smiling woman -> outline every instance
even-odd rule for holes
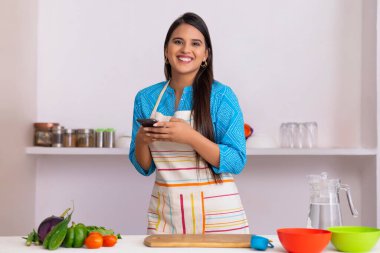
[[[138,172],[146,176],[156,171],[156,178],[148,211],[148,234],[164,233],[187,234],[228,233],[249,233],[248,222],[232,174],[237,174],[241,172],[246,162],[246,154],[243,116],[236,96],[228,86],[214,80],[213,72],[211,39],[205,22],[195,13],[186,13],[173,22],[169,29],[164,44],[165,72],[167,80],[139,91],[135,99],[132,138],[129,157]],[[140,118],[152,118],[159,121],[151,127],[140,126],[136,120]]]

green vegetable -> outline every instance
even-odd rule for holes
[[[37,232],[33,229],[33,234],[34,232],[33,237],[33,242],[36,246],[40,245],[40,242],[39,237]]]
[[[87,226],[87,230],[88,234],[92,232],[97,232],[103,235],[103,236],[108,235],[115,235],[114,231],[111,229],[106,229],[105,227],[93,226]],[[119,239],[123,239],[122,238],[120,234],[118,234],[115,236]]]
[[[32,242],[33,242],[34,236],[35,231],[33,229],[33,232],[29,233],[26,239],[26,246],[31,246]]]
[[[76,225],[75,229],[74,227],[75,236],[73,246],[74,248],[78,248],[82,247],[87,236],[87,229],[85,225],[80,223],[81,224]]]
[[[105,227],[91,226],[87,226],[87,229],[88,233],[95,232],[97,232],[103,235],[103,236],[106,235],[113,235],[114,233],[115,232],[111,229],[106,229]]]
[[[27,237],[23,237],[25,240],[26,238],[26,246],[31,246],[33,242],[35,245],[39,245],[39,241],[38,234],[35,230],[34,228],[33,231],[29,233]]]
[[[63,245],[68,248],[81,248],[84,244],[84,242],[87,236],[87,229],[85,225],[80,223],[81,224],[76,224],[73,222],[72,226],[69,228],[68,229],[66,236],[64,240]]]
[[[52,230],[48,233],[43,242],[43,247],[50,250],[54,250],[61,246],[64,240],[68,230],[68,225],[71,219],[72,213],[72,211],[65,219],[52,228]]]
[[[75,234],[74,228],[74,224],[69,228],[68,228],[63,244],[64,247],[68,248],[72,248],[74,242]]]

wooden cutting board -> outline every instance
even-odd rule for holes
[[[150,235],[144,239],[144,245],[151,247],[191,247],[196,248],[200,247],[205,248],[250,248],[250,241],[252,235],[248,234],[216,234],[202,235],[198,234],[192,235],[185,235],[177,234],[173,235],[163,234],[158,235]]]

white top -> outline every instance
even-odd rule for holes
[[[260,252],[258,251],[254,251],[249,248],[223,248],[221,252],[221,248],[181,248],[180,252],[177,248],[153,248],[147,247],[143,244],[143,240],[148,235],[123,235],[121,240],[119,240],[115,246],[110,248],[104,247],[93,252],[107,252],[111,253],[130,252],[143,253],[147,252],[154,253],[179,253],[177,252],[186,253],[192,253],[203,252],[207,253],[234,252]],[[0,253],[20,253],[39,252],[44,253],[49,252],[41,246],[30,245],[29,247],[25,245],[25,240],[20,237],[15,236],[9,237],[4,237],[0,237]],[[266,252],[271,253],[282,253],[286,252],[281,245],[276,235],[263,235],[264,237],[273,240],[274,249],[267,249]],[[65,248],[61,247],[53,252],[80,253],[90,253],[88,248]],[[330,253],[337,252],[331,244],[322,252]],[[379,242],[371,252],[375,252],[380,253],[380,244]]]

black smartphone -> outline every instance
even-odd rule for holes
[[[144,127],[153,127],[154,124],[158,122],[156,119],[146,118],[148,119],[137,119],[138,122]]]

